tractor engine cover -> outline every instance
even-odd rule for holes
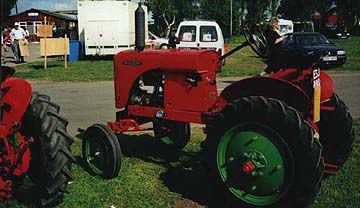
[[[134,98],[129,98],[131,90],[136,83],[137,79],[146,72],[154,70],[159,71],[164,74],[164,107],[169,109],[199,111],[207,111],[216,101],[217,96],[216,81],[216,70],[220,68],[221,64],[218,53],[214,51],[193,50],[189,51],[172,49],[173,50],[145,50],[141,52],[133,50],[119,52],[114,58],[114,73],[115,95],[116,107],[119,109],[123,108],[129,103],[129,99],[133,104]]]

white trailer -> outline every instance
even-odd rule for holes
[[[138,7],[138,3],[126,1],[92,1],[80,0],[77,2],[78,10],[78,31],[80,40],[85,49],[85,55],[114,55],[120,51],[129,49],[135,47],[135,11]],[[145,13],[146,23],[147,23],[147,6],[143,6]],[[147,36],[148,29],[147,24],[146,25],[146,34]]]

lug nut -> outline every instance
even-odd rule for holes
[[[254,191],[258,188],[256,187],[255,185],[251,187],[251,190]]]

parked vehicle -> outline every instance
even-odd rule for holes
[[[218,24],[214,21],[184,21],[180,23],[176,33],[176,37],[178,37],[180,42],[178,45],[178,48],[183,49],[208,49],[212,50],[221,51],[221,54],[224,54],[225,52],[223,35],[221,29]]]
[[[281,59],[286,67],[295,67],[302,62],[307,51],[312,51],[321,54],[320,61],[318,64],[320,68],[326,69],[338,67],[346,63],[346,53],[344,49],[338,47],[333,44],[325,37],[321,34],[316,32],[297,32],[295,33],[287,34],[287,38],[282,41],[280,52]]]
[[[78,31],[80,40],[85,49],[85,55],[114,55],[120,51],[129,49],[135,47],[135,28],[133,23],[134,21],[134,12],[138,5],[138,3],[126,1],[116,1],[112,0],[108,1],[87,1],[81,0],[77,2],[78,10]],[[144,10],[146,20],[147,18],[147,6],[142,6]],[[147,25],[145,23],[146,31],[148,30]]]
[[[339,100],[334,91],[333,81],[328,74],[313,66],[319,58],[315,53],[303,62],[308,63],[302,68],[292,68],[280,71],[268,77],[251,77],[234,82],[218,94],[216,73],[220,71],[222,60],[244,47],[252,45],[257,54],[262,54],[263,50],[258,50],[261,39],[244,27],[244,35],[247,40],[224,55],[212,50],[144,50],[145,40],[137,39],[136,50],[121,51],[114,58],[114,67],[115,105],[119,110],[116,114],[116,121],[110,121],[107,125],[97,124],[90,126],[83,134],[83,154],[84,162],[90,171],[107,179],[117,177],[121,168],[121,148],[116,134],[128,132],[153,130],[156,139],[175,154],[185,147],[191,136],[190,123],[206,124],[204,131],[207,135],[203,145],[202,157],[210,182],[227,201],[226,207],[306,207],[313,202],[320,188],[323,173],[334,174],[344,164],[350,153],[354,138],[351,116],[343,102]],[[195,25],[185,25],[180,31],[179,39],[195,41],[199,35]],[[212,34],[202,38],[208,40],[220,39]],[[178,41],[174,39],[170,47],[175,48]],[[141,124],[153,123],[153,128]],[[144,35],[136,34],[139,38]]]
[[[293,21],[284,19],[279,19],[279,34],[282,35],[283,35],[294,32],[294,26]]]
[[[341,27],[334,26],[332,27],[327,27],[323,28],[321,32],[327,37],[330,38],[344,39],[348,39],[350,37],[350,33],[346,31],[345,30],[345,29]]]
[[[168,39],[166,38],[162,38],[157,36],[151,32],[149,30],[148,35],[148,39],[146,41],[147,43],[151,43],[154,44],[156,49],[169,49]]]

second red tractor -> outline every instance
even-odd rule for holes
[[[108,126],[96,124],[85,130],[83,141],[83,156],[90,170],[105,178],[112,178],[118,175],[121,165],[121,149],[116,134],[135,131],[153,130],[156,138],[167,144],[170,149],[181,150],[190,139],[190,123],[205,124],[206,139],[203,144],[203,154],[211,182],[225,192],[229,202],[234,205],[289,207],[305,207],[313,201],[319,189],[323,175],[334,174],[346,161],[350,153],[354,138],[352,119],[346,106],[334,92],[334,84],[330,76],[315,66],[318,55],[308,52],[298,67],[285,69],[268,77],[253,77],[242,79],[229,85],[219,93],[217,86],[216,74],[221,71],[223,59],[238,50],[249,45],[259,54],[264,53],[266,46],[263,39],[253,34],[245,28],[244,33],[247,40],[241,45],[222,57],[220,52],[208,50],[179,50],[175,48],[168,50],[142,50],[143,45],[141,41],[137,43],[137,49],[118,53],[114,58],[115,105],[119,109],[115,122],[108,122]],[[143,127],[149,122],[153,124],[153,128]]]

